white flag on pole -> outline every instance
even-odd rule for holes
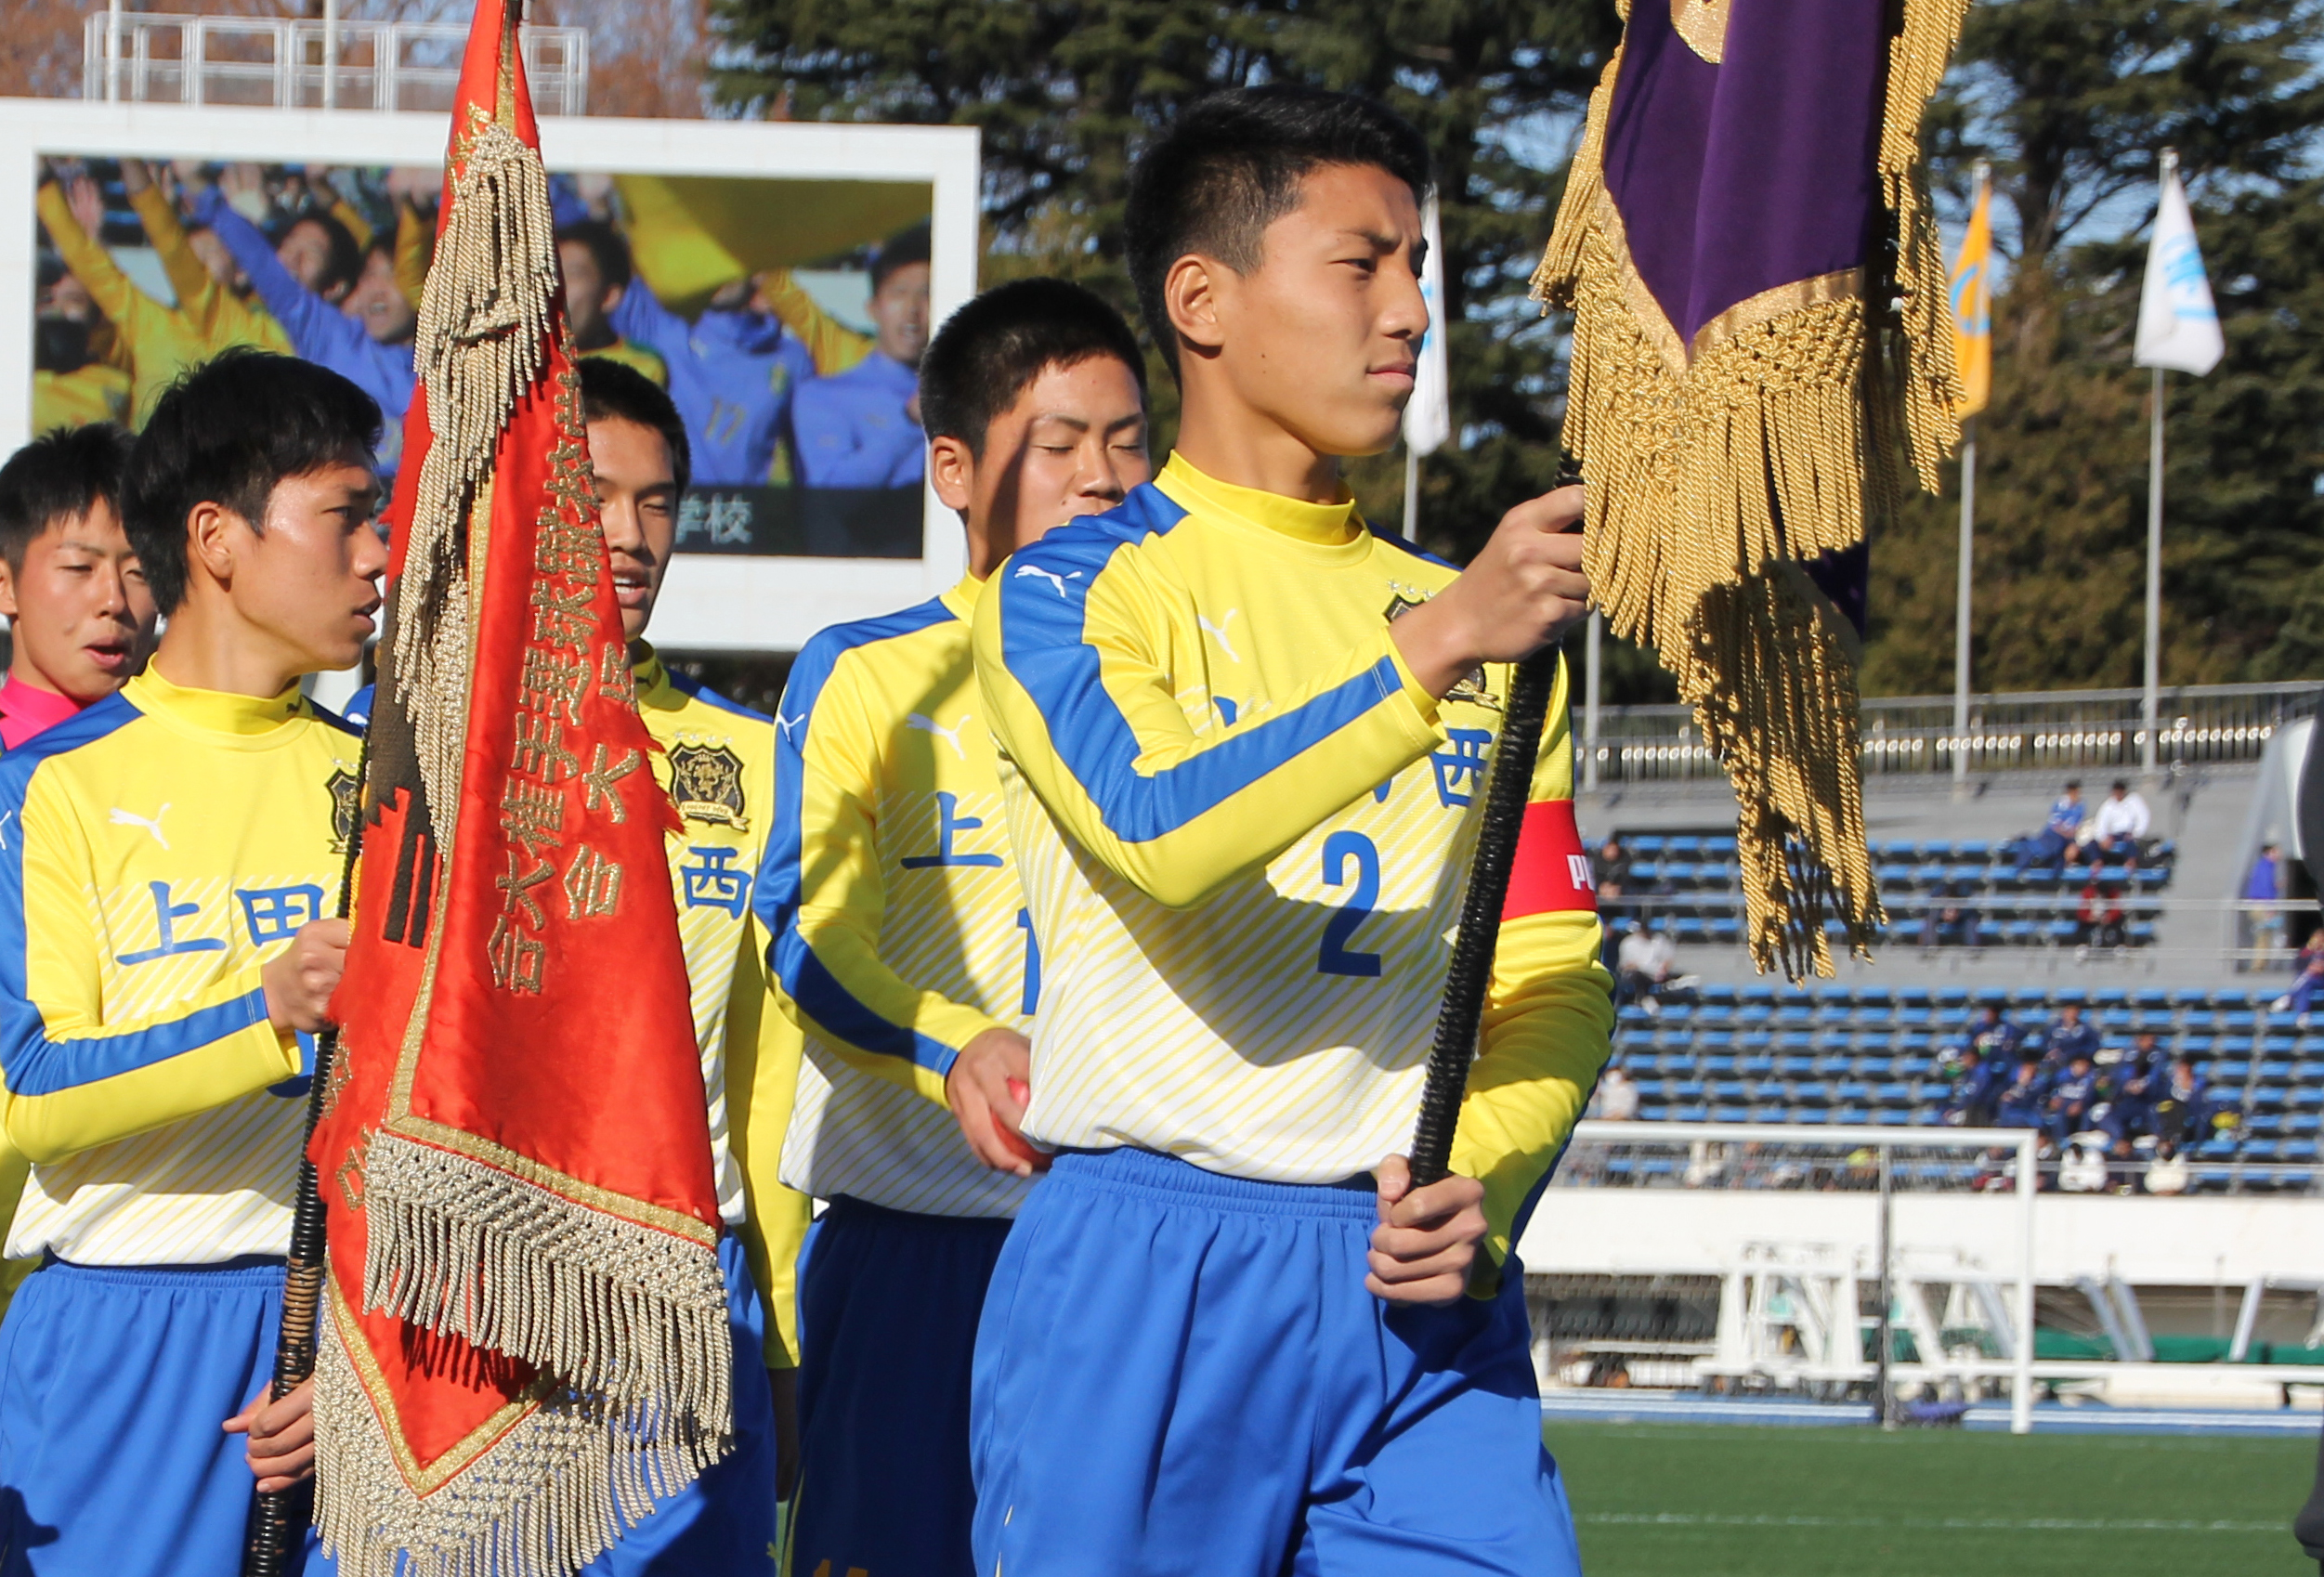
[[[1442,446],[1451,436],[1448,372],[1445,345],[1447,325],[1438,204],[1430,195],[1422,213],[1427,248],[1421,282],[1430,315],[1430,327],[1419,350],[1415,388],[1404,413],[1403,431],[1408,448],[1413,454],[1428,454]]]
[[[2203,375],[2213,369],[2224,354],[2224,341],[2185,194],[2176,173],[2175,160],[2166,156],[2155,228],[2147,266],[2136,333],[2135,365]]]

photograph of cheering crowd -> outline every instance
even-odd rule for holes
[[[694,478],[679,526],[679,552],[911,558],[920,552],[923,447],[916,392],[917,367],[931,332],[928,188],[903,183],[814,182],[813,225],[788,224],[802,183],[590,174],[553,178],[557,248],[577,351],[628,365],[667,390],[688,428]],[[418,306],[434,248],[442,182],[437,169],[63,158],[45,163],[39,186],[33,430],[113,420],[138,429],[173,380],[228,347],[244,345],[297,356],[346,375],[379,403],[389,423],[381,465],[392,486],[402,417],[412,397]]]

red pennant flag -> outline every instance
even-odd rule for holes
[[[651,772],[595,507],[576,377],[559,297],[549,193],[516,39],[519,0],[481,0],[471,31],[454,114],[445,203],[415,345],[421,385],[406,421],[348,969],[333,1004],[345,1027],[312,1153],[329,1211],[329,1281],[320,1322],[316,1405],[319,1525],[350,1577],[427,1571],[571,1572],[728,1449],[731,1342],[715,1247],[720,1231],[701,1077],[662,839],[677,818]]]

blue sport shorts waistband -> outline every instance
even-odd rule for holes
[[[1012,1219],[1000,1217],[960,1217],[903,1211],[844,1194],[834,1197],[819,1219],[823,1222],[952,1234],[982,1234],[1007,1232]]]
[[[186,1290],[224,1290],[246,1287],[281,1287],[285,1272],[285,1258],[252,1254],[219,1262],[191,1265],[108,1266],[81,1264],[59,1258],[52,1253],[45,1254],[41,1273],[112,1285]]]
[[[1168,1204],[1192,1205],[1206,1208],[1247,1214],[1304,1217],[1376,1224],[1377,1218],[1376,1183],[1367,1174],[1329,1184],[1293,1184],[1238,1178],[1212,1172],[1182,1160],[1135,1146],[1059,1153],[1051,1167],[1051,1183],[1106,1190]]]

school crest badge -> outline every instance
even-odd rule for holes
[[[332,801],[332,848],[333,853],[346,854],[355,832],[359,808],[359,780],[356,773],[343,764],[334,764],[334,769],[324,784]]]
[[[681,743],[669,750],[672,777],[672,796],[682,815],[693,821],[747,830],[747,807],[741,781],[743,762],[729,746]]]
[[[1486,671],[1481,664],[1445,694],[1443,699],[1448,702],[1469,702],[1497,711],[1501,710],[1500,698],[1486,688]],[[1395,593],[1383,611],[1384,619],[1391,623],[1405,613],[1428,600],[1430,594],[1391,581]]]

